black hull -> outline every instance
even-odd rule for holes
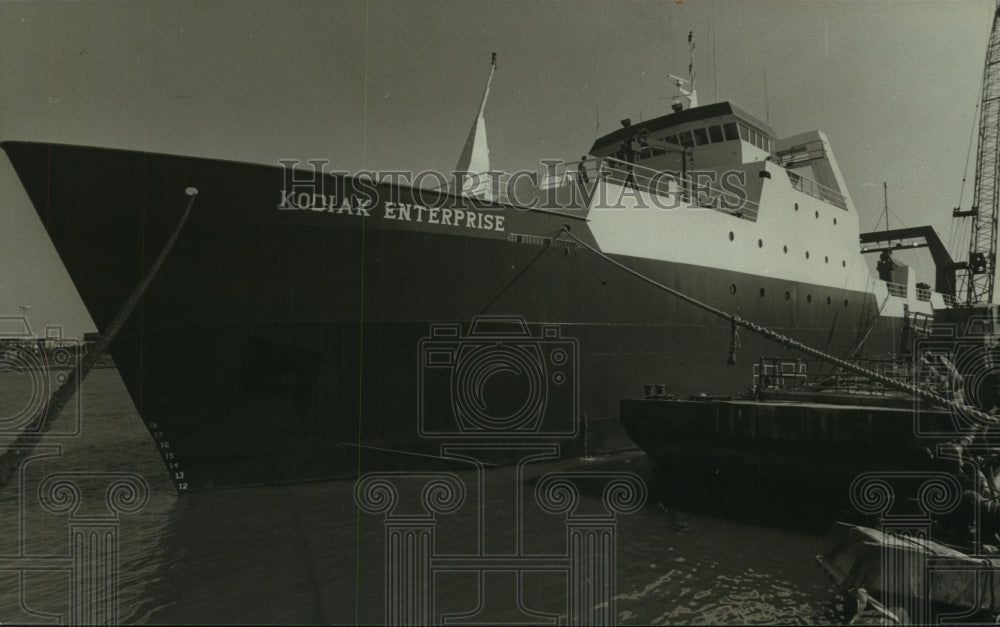
[[[888,397],[875,397],[875,403],[860,394],[849,404],[844,397],[825,399],[820,394],[813,401],[691,400],[626,399],[621,402],[621,422],[629,437],[666,473],[679,480],[696,481],[716,476],[726,482],[789,486],[818,486],[832,488],[838,499],[846,496],[853,481],[864,472],[909,472],[951,468],[955,461],[947,459],[934,461],[929,454],[940,444],[953,441],[962,435],[953,416],[946,410],[924,408],[917,412],[913,401],[888,402]]]
[[[731,338],[728,324],[642,282],[580,247],[547,244],[567,222],[582,239],[593,241],[583,220],[500,207],[483,209],[506,217],[505,231],[466,230],[381,220],[373,207],[371,217],[331,212],[278,210],[284,174],[282,168],[91,148],[6,142],[6,150],[95,323],[103,330],[161,249],[181,214],[185,187],[199,188],[195,209],[169,257],[110,348],[136,406],[159,445],[180,489],[327,478],[378,468],[436,467],[440,444],[457,440],[494,443],[501,452],[505,442],[545,440],[561,444],[565,453],[580,452],[584,421],[617,416],[619,399],[636,394],[647,383],[665,383],[677,394],[730,393],[750,386],[752,362],[759,355],[794,355],[781,347],[744,332],[736,366],[725,365]],[[637,258],[619,258],[624,264],[701,300],[838,355],[856,344],[878,309],[873,295],[755,276],[750,268],[716,269]],[[493,430],[456,419],[451,386],[464,356],[446,368],[427,364],[434,343],[452,346],[515,345],[540,361],[541,403],[533,419]],[[509,340],[473,333],[469,323],[479,315],[526,320],[526,332]],[[866,339],[870,354],[892,351],[900,321],[882,317]],[[526,377],[515,377],[494,391],[504,412],[517,413]],[[459,324],[457,337],[431,339],[434,329]],[[548,359],[559,348],[570,358],[557,364]],[[379,188],[385,194],[412,195],[406,188]],[[330,184],[349,189],[353,181],[329,179]]]

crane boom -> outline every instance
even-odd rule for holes
[[[993,303],[996,266],[996,256],[998,225],[998,193],[1000,189],[1000,88],[1000,1],[994,8],[993,23],[984,68],[974,191],[972,205],[969,211],[954,211],[957,217],[972,216],[972,227],[965,285],[967,304]]]

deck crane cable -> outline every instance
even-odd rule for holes
[[[969,164],[973,150],[974,142],[977,135],[977,130],[980,113],[980,102],[976,102],[971,125],[965,163],[963,169],[958,202],[955,208],[961,208],[964,197],[964,192],[966,187]],[[985,76],[981,79],[980,94],[985,86],[983,82],[985,80]]]
[[[955,207],[956,211],[961,208],[964,198],[964,194],[966,187],[969,164],[973,151],[974,143],[977,136],[979,118],[980,114],[980,102],[977,101],[974,108],[971,125],[965,163],[963,169],[958,201]],[[970,231],[967,227],[960,228],[956,228],[956,221],[952,220],[949,236],[949,242],[951,249],[957,251],[965,249],[967,245],[965,239]],[[984,87],[981,78],[980,93]]]
[[[886,386],[920,398],[926,401],[942,405],[954,411],[958,411],[973,419],[982,427],[1000,424],[1000,419],[976,408],[946,398],[928,390],[865,368],[847,360],[836,357],[736,315],[703,302],[678,290],[665,285],[629,267],[605,254],[571,232],[568,225],[564,225],[557,239],[564,234],[573,239],[580,245],[604,260],[637,278],[690,304],[731,323],[733,329],[740,327],[758,334],[771,341],[869,378]]]
[[[953,217],[972,217],[965,277],[966,300],[969,305],[980,303],[993,303],[997,245],[1000,180],[1000,0],[994,4],[993,20],[984,64],[979,113],[979,128],[975,176],[971,208],[964,212],[957,206],[953,212]]]

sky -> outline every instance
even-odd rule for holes
[[[994,0],[739,1],[735,0],[279,0],[136,2],[35,2],[0,0],[0,139],[83,144],[274,164],[280,159],[328,159],[333,170],[452,170],[477,112],[493,51],[499,58],[485,114],[492,164],[498,170],[539,169],[541,159],[575,160],[623,118],[646,119],[667,113],[674,90],[667,73],[687,74],[687,32],[693,31],[700,104],[729,100],[768,119],[780,137],[819,128],[827,134],[865,229],[873,229],[883,210],[883,181],[887,182],[891,227],[932,224],[957,257],[964,257],[967,224],[951,222],[966,178],[962,208],[971,203],[974,169],[968,161]],[[61,324],[69,336],[94,329],[5,155],[0,155],[0,316],[17,315],[24,304],[33,330],[42,333],[46,324]],[[924,281],[933,282],[933,267],[926,252],[903,255]]]

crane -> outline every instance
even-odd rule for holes
[[[964,289],[967,305],[993,302],[996,265],[996,256],[998,225],[998,194],[1000,188],[1000,95],[1000,0],[994,6],[993,22],[986,57],[983,77],[974,189],[972,204],[969,210],[954,209],[953,217],[972,217],[969,252],[967,261],[956,265],[956,269],[964,269]]]

